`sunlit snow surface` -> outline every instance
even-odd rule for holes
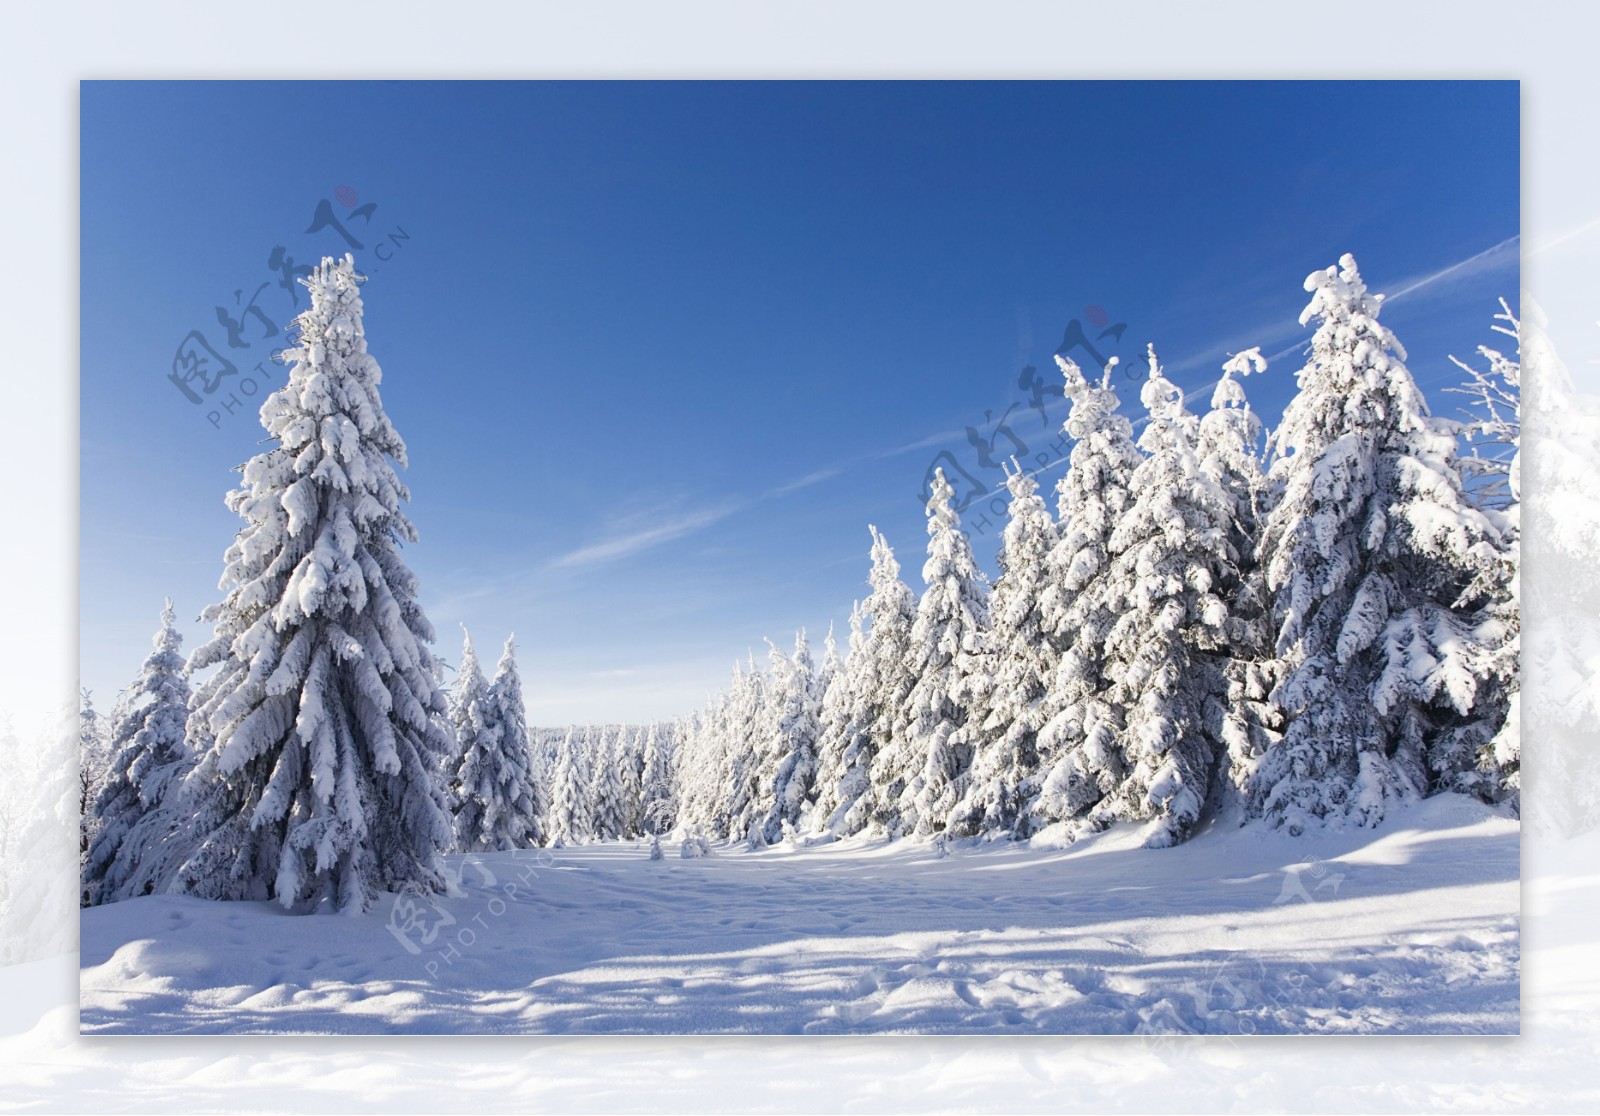
[[[1248,829],[1206,833],[1176,850],[1142,850],[1132,829],[1117,830],[1064,850],[999,846],[957,848],[945,857],[926,844],[851,845],[757,851],[718,849],[709,858],[649,860],[645,846],[627,843],[456,858],[460,894],[430,903],[388,897],[365,917],[293,916],[268,903],[221,903],[162,896],[85,911],[81,939],[81,1026],[83,1033],[1121,1033],[1516,1034],[1519,1024],[1518,825],[1453,795],[1399,813],[1381,828],[1296,838]]]

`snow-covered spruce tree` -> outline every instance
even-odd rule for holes
[[[910,633],[909,666],[914,682],[906,702],[904,717],[914,772],[902,792],[899,819],[902,832],[927,837],[943,832],[947,818],[965,790],[965,781],[978,733],[965,731],[976,693],[987,693],[987,686],[979,681],[988,624],[988,581],[976,562],[951,501],[955,491],[937,469],[927,508],[929,544],[923,575],[926,586]]]
[[[1222,374],[1213,391],[1208,413],[1199,419],[1196,448],[1201,473],[1209,483],[1221,489],[1230,513],[1229,538],[1243,563],[1253,561],[1253,541],[1268,496],[1261,460],[1264,426],[1251,408],[1241,381],[1248,376],[1265,372],[1269,364],[1256,347],[1233,355],[1222,367]]]
[[[449,715],[454,737],[454,750],[446,767],[446,782],[449,807],[459,826],[464,803],[463,790],[463,768],[469,754],[479,754],[488,716],[488,686],[472,644],[470,634],[463,623],[463,647],[461,663],[456,673],[456,684],[449,696]],[[475,817],[481,816],[481,810],[473,808],[466,823],[472,829]],[[461,848],[458,827],[455,847]]]
[[[747,761],[748,740],[741,738],[737,722],[737,709],[744,691],[745,664],[736,660],[728,687],[718,695],[703,727],[698,780],[694,781],[693,801],[698,804],[688,820],[703,826],[707,833],[718,840],[730,837],[733,806],[741,797],[739,770]]]
[[[590,785],[594,790],[595,836],[605,842],[621,838],[624,825],[622,794],[622,746],[627,727],[602,726],[595,735],[595,750],[590,763]]]
[[[721,697],[715,721],[709,728],[710,746],[707,755],[706,775],[711,781],[704,788],[705,811],[697,820],[706,825],[709,835],[718,839],[727,839],[731,834],[733,808],[739,783],[737,771],[747,760],[748,739],[741,737],[736,715],[736,709],[744,689],[744,663],[737,662],[729,689]]]
[[[1040,602],[1044,630],[1060,654],[1046,694],[1037,746],[1044,779],[1031,811],[1030,826],[1086,817],[1091,826],[1104,822],[1090,813],[1127,775],[1116,739],[1122,728],[1121,714],[1111,700],[1103,670],[1106,642],[1118,613],[1107,582],[1111,534],[1132,505],[1131,479],[1142,459],[1134,443],[1130,420],[1117,412],[1118,403],[1112,383],[1115,357],[1096,384],[1087,380],[1074,362],[1058,356],[1071,406],[1064,430],[1075,440],[1067,470],[1057,487],[1060,534],[1047,559],[1048,581]]]
[[[552,750],[548,763],[550,793],[545,812],[541,819],[541,826],[547,845],[556,846],[570,843],[572,818],[569,800],[573,776],[570,752],[573,742],[573,729],[569,726],[562,739]]]
[[[135,897],[164,887],[172,851],[170,843],[183,814],[175,807],[184,775],[192,762],[184,737],[191,693],[180,652],[182,637],[177,630],[172,600],[166,600],[152,650],[128,689],[125,711],[113,727],[109,745],[110,757],[92,807],[97,833],[84,858],[82,902],[87,905]]]
[[[779,728],[788,682],[793,666],[788,656],[771,639],[764,639],[768,646],[768,668],[764,671],[756,670],[752,659],[749,678],[758,682],[757,696],[747,707],[750,727],[744,732],[750,744],[743,782],[747,793],[742,808],[733,814],[733,837],[743,837],[751,849],[766,847],[767,843],[766,819],[773,809],[773,774],[779,762],[780,735]]]
[[[708,694],[705,705],[693,712],[680,723],[678,740],[667,756],[668,778],[671,789],[671,828],[663,824],[662,833],[671,832],[672,827],[689,825],[700,820],[702,788],[701,778],[708,765],[707,758],[706,725],[713,714],[718,695]]]
[[[1600,827],[1600,682],[1594,664],[1600,661],[1600,456],[1600,399],[1591,391],[1580,391],[1547,333],[1548,321],[1541,308],[1524,292],[1519,322],[1520,382],[1534,420],[1519,443],[1524,547],[1530,566],[1564,570],[1568,576],[1533,580],[1523,604],[1528,629],[1523,649],[1525,701],[1520,702],[1527,738],[1535,744],[1524,766],[1519,760],[1519,780],[1542,805],[1529,821],[1568,838]]]
[[[1469,619],[1489,601],[1500,542],[1493,524],[1464,498],[1453,436],[1433,420],[1404,363],[1404,349],[1377,319],[1382,297],[1370,295],[1348,253],[1337,267],[1312,273],[1304,285],[1313,296],[1300,321],[1319,321],[1295,396],[1271,439],[1271,478],[1282,490],[1263,527],[1260,554],[1271,599],[1280,680],[1272,696],[1287,717],[1283,740],[1264,755],[1250,783],[1250,811],[1297,832],[1316,819],[1339,817],[1374,825],[1389,806],[1453,784],[1477,759],[1460,730],[1472,721],[1486,649]]]
[[[697,710],[676,718],[670,724],[659,726],[658,743],[665,757],[667,797],[669,802],[674,826],[682,809],[681,804],[683,788],[678,776],[682,770],[679,760],[680,754],[692,734],[697,731],[704,717],[703,712]]]
[[[682,824],[701,829],[715,839],[727,839],[731,833],[733,808],[736,801],[742,802],[745,794],[743,772],[749,761],[748,742],[740,727],[740,708],[746,701],[746,670],[744,662],[735,662],[728,689],[713,696],[703,717],[699,719],[690,742],[679,754],[676,781],[681,788]]]
[[[555,763],[548,823],[546,827],[549,843],[556,845],[570,845],[588,840],[594,831],[589,804],[588,773],[584,753],[588,737],[581,737],[575,728],[569,728]]]
[[[816,663],[813,682],[818,704],[819,730],[821,702],[835,675],[842,665],[834,630],[834,623],[830,621],[824,642],[823,657]]]
[[[672,751],[667,732],[657,723],[652,723],[645,732],[642,757],[640,797],[640,817],[642,832],[657,836],[672,829],[676,822],[675,796],[672,775]]]
[[[709,695],[705,708],[694,717],[686,727],[684,736],[672,753],[672,781],[676,803],[676,824],[686,828],[698,827],[712,834],[725,833],[726,737],[725,727],[728,699],[727,691]],[[734,673],[738,676],[737,664]]]
[[[108,714],[94,713],[94,735],[98,740],[90,753],[91,741],[84,739],[80,729],[80,756],[93,755],[93,759],[80,766],[80,854],[79,858],[80,906],[90,902],[87,888],[83,884],[89,851],[99,833],[100,824],[96,814],[96,802],[108,776],[113,758],[111,739],[118,725],[128,716],[135,699],[143,696],[133,694],[130,686],[118,690]],[[86,789],[83,782],[84,775],[92,775],[90,784]],[[85,712],[88,706],[88,693],[84,692]]]
[[[762,836],[760,824],[766,813],[763,782],[770,743],[771,706],[768,677],[756,667],[752,651],[730,697],[728,716],[726,837],[731,840],[745,840],[760,844]],[[782,658],[782,653],[772,646],[770,653],[772,658]]]
[[[857,727],[844,753],[845,775],[839,787],[840,804],[833,832],[844,837],[864,830],[892,834],[899,832],[899,801],[912,775],[913,756],[904,735],[903,717],[914,680],[909,663],[911,630],[916,616],[916,597],[900,577],[900,566],[885,538],[874,525],[869,527],[873,540],[869,581],[872,590],[863,607],[871,621],[858,674],[854,681],[855,705],[851,716]]]
[[[817,767],[816,750],[819,727],[820,704],[816,690],[813,664],[805,631],[801,629],[797,634],[793,656],[782,657],[782,675],[774,679],[777,714],[772,752],[774,763],[766,798],[771,803],[762,824],[765,843],[774,844],[783,839],[787,828],[791,830],[798,826],[802,811],[811,795]]]
[[[624,829],[622,782],[619,771],[621,729],[614,733],[602,727],[587,741],[589,757],[591,813],[594,835],[598,840],[620,839]]]
[[[816,660],[813,681],[817,729],[814,749],[816,764],[811,783],[811,789],[802,807],[795,831],[809,836],[817,832],[818,799],[829,795],[824,793],[824,750],[827,746],[825,712],[827,696],[843,666],[843,661],[835,634],[835,625],[830,619],[820,659]]]
[[[527,725],[526,710],[519,700],[518,711],[522,717],[528,743],[527,752],[528,775],[532,792],[532,814],[529,824],[529,838],[534,846],[543,846],[549,843],[548,827],[554,770],[554,750],[550,730]]]
[[[310,910],[326,899],[341,910],[364,910],[380,892],[405,887],[442,889],[441,854],[453,840],[441,769],[451,750],[445,700],[429,646],[434,633],[416,598],[416,581],[401,558],[401,544],[417,537],[401,506],[410,497],[391,463],[406,464],[405,446],[381,407],[379,366],[367,351],[357,273],[348,254],[341,262],[326,258],[305,280],[312,305],[299,318],[288,383],[265,400],[260,417],[275,446],[243,465],[243,481],[227,502],[247,523],[225,557],[224,600],[203,613],[217,634],[191,658],[191,671],[218,668],[198,689],[187,730],[200,762],[186,779],[199,846],[181,867],[177,885],[197,896],[221,899],[276,899],[289,909]]]
[[[461,803],[455,817],[456,848],[461,851],[508,851],[532,846],[537,828],[534,793],[529,767],[530,756],[518,674],[516,669],[514,636],[506,641],[493,684],[482,688],[481,723],[457,770]]]
[[[1197,452],[1201,474],[1226,497],[1228,511],[1227,544],[1238,557],[1238,577],[1230,595],[1226,593],[1228,650],[1222,667],[1227,686],[1219,732],[1227,766],[1215,782],[1220,804],[1232,809],[1261,757],[1281,736],[1281,713],[1270,700],[1275,662],[1268,637],[1264,574],[1255,559],[1261,517],[1269,495],[1260,457],[1264,428],[1248,403],[1241,381],[1244,377],[1265,371],[1268,363],[1256,347],[1230,357],[1212,395],[1210,411],[1200,420]]]
[[[79,860],[80,878],[84,875],[90,847],[100,828],[93,806],[104,781],[109,763],[107,729],[103,719],[94,708],[91,691],[82,688],[78,727],[79,761]],[[87,905],[87,888],[80,895],[80,904]]]
[[[528,729],[521,680],[515,657],[515,634],[507,637],[490,687],[489,696],[501,737],[501,748],[511,764],[520,765],[527,781],[527,805],[524,812],[523,844],[514,847],[545,844],[546,838],[542,823],[548,812],[549,788]]]
[[[725,839],[730,835],[734,780],[734,769],[743,759],[743,750],[736,748],[736,729],[734,721],[735,696],[740,692],[737,684],[743,680],[743,663],[737,663],[734,670],[734,684],[720,696],[714,720],[707,728],[708,747],[705,754],[704,773],[708,781],[702,788],[703,809],[694,817],[695,823],[704,825],[706,834],[717,839]]]
[[[0,967],[60,955],[64,939],[72,933],[69,911],[78,891],[73,875],[72,838],[79,789],[72,765],[61,762],[60,750],[77,732],[77,709],[65,703],[24,740],[14,733],[12,714],[0,711],[0,783],[8,792],[0,796],[0,946]],[[33,646],[25,629],[12,632],[19,650]],[[20,529],[12,533],[15,547],[24,545],[29,532]],[[33,587],[17,581],[12,587],[15,594],[27,593]],[[17,989],[15,969],[6,974],[13,995]]]
[[[601,837],[601,823],[596,783],[596,770],[604,740],[592,726],[586,726],[578,733],[572,753],[572,763],[574,775],[572,838],[584,844]]]
[[[814,834],[826,832],[839,805],[839,787],[845,773],[844,754],[850,740],[852,693],[852,669],[849,659],[864,643],[863,621],[860,603],[852,605],[849,644],[846,656],[841,659],[831,624],[826,642],[818,679],[822,697],[819,705],[817,747],[817,769],[811,799],[804,811],[801,824],[802,831]]]
[[[1110,537],[1111,560],[1106,573],[1107,595],[1116,618],[1106,644],[1103,672],[1110,685],[1110,699],[1124,723],[1119,741],[1127,776],[1098,808],[1104,817],[1122,820],[1149,820],[1144,841],[1150,847],[1172,846],[1190,836],[1201,817],[1221,749],[1219,737],[1227,693],[1228,607],[1239,581],[1240,563],[1234,497],[1202,469],[1198,450],[1199,422],[1184,406],[1182,391],[1164,376],[1152,345],[1142,399],[1149,416],[1138,446],[1147,453],[1130,480],[1132,504]]]
[[[622,829],[620,836],[627,838],[639,836],[644,832],[641,826],[641,763],[643,743],[642,739],[643,729],[624,727],[618,737],[618,763],[617,768],[620,785],[622,808]]]
[[[991,594],[988,650],[982,674],[988,679],[987,693],[969,717],[968,725],[977,725],[976,746],[965,793],[949,815],[945,831],[954,836],[1029,836],[1030,819],[1026,811],[1038,789],[1037,735],[1043,724],[1044,699],[1056,665],[1053,644],[1045,633],[1042,597],[1048,582],[1047,560],[1059,534],[1035,480],[1014,461],[1006,479],[1011,498],[998,561],[999,575]]]
[[[1451,360],[1469,377],[1465,385],[1445,390],[1468,398],[1467,419],[1460,429],[1472,450],[1460,459],[1469,494],[1477,505],[1510,512],[1520,500],[1521,380],[1521,324],[1504,299],[1499,300],[1502,312],[1494,318],[1499,324],[1490,327],[1513,340],[1517,348],[1512,357],[1482,344],[1477,348],[1488,367],[1479,369],[1451,356]]]
[[[1521,646],[1521,380],[1522,325],[1503,298],[1495,330],[1511,338],[1517,347],[1512,357],[1483,345],[1478,348],[1488,368],[1475,368],[1451,357],[1470,377],[1466,387],[1451,389],[1467,396],[1469,420],[1463,430],[1474,451],[1461,461],[1470,497],[1496,521],[1504,541],[1501,574],[1492,599],[1481,618],[1480,634],[1491,649],[1481,681],[1484,691],[1477,706],[1489,712],[1485,727],[1499,723],[1498,731],[1479,746],[1477,769],[1488,777],[1489,788],[1520,806],[1521,774],[1520,660]]]

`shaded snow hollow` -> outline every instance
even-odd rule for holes
[[[150,897],[84,910],[81,923],[81,1031],[86,1034],[201,1033],[1223,1033],[1517,1033],[1519,1026],[1519,824],[1462,796],[1443,795],[1394,813],[1381,827],[1294,837],[1252,829],[1212,830],[1173,850],[1139,849],[1135,827],[1121,827],[1062,850],[1003,845],[956,847],[945,857],[929,844],[852,842],[811,848],[717,849],[707,858],[649,860],[647,842],[451,857],[458,894],[431,900],[387,895],[369,915],[291,916],[272,904]]]

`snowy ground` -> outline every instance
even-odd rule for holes
[[[1296,839],[1244,829],[1207,833],[1177,850],[1143,851],[1124,829],[1060,850],[995,847],[957,850],[942,859],[927,845],[718,851],[707,859],[649,861],[643,846],[620,844],[456,859],[461,894],[429,903],[398,897],[360,918],[290,916],[271,905],[148,898],[85,911],[81,926],[81,1030],[86,1034],[193,1033],[856,1033],[1517,1033],[1519,1025],[1519,826],[1467,800],[1445,795],[1403,812],[1379,829]]]

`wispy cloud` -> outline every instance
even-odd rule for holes
[[[1393,285],[1398,288],[1385,295],[1385,302],[1392,302],[1416,292],[1435,287],[1440,283],[1457,282],[1517,266],[1520,261],[1520,235],[1514,235],[1489,248],[1450,265],[1424,275],[1411,277]]]
[[[1442,293],[1451,284],[1516,267],[1519,262],[1520,236],[1512,236],[1490,247],[1449,265],[1383,285],[1386,303],[1421,292]],[[1170,373],[1180,373],[1220,362],[1240,350],[1255,345],[1264,349],[1284,345],[1267,354],[1269,364],[1302,351],[1308,339],[1306,327],[1299,326],[1296,314],[1287,313],[1273,317],[1253,331],[1236,333],[1229,341],[1216,343],[1193,356],[1183,358],[1167,366]],[[1212,382],[1200,390],[1209,390],[1216,382]],[[1577,235],[1582,228],[1567,235]]]
[[[1600,217],[1596,217],[1568,229],[1534,248],[1528,250],[1527,255],[1537,255],[1582,236],[1600,227]]]
[[[872,453],[860,460],[874,461],[896,456],[922,449],[945,444],[965,436],[964,431],[948,430],[929,435],[893,448]]]
[[[1303,352],[1309,342],[1309,338],[1301,337],[1288,346],[1273,353],[1267,354],[1265,358],[1270,368],[1278,361],[1286,357]]]
[[[1410,276],[1389,284],[1383,294],[1385,303],[1422,293],[1443,294],[1450,285],[1504,270],[1515,269],[1520,261],[1521,237],[1508,237],[1499,243],[1439,269]],[[1252,340],[1218,344],[1167,366],[1170,373],[1181,373],[1216,363],[1253,344],[1265,349],[1289,341],[1283,347],[1267,354],[1268,365],[1286,357],[1296,357],[1306,349],[1307,327],[1299,325],[1298,316],[1285,313],[1248,334],[1237,334]],[[1199,390],[1210,390],[1217,382],[1211,381]],[[1576,236],[1582,229],[1567,234]]]
[[[816,470],[754,496],[729,499],[705,508],[685,511],[675,504],[665,504],[644,512],[634,512],[612,525],[610,533],[599,541],[582,546],[554,558],[547,565],[553,569],[567,569],[592,566],[625,558],[698,532],[749,508],[816,485],[845,472],[853,464],[849,462]]]
[[[613,526],[611,535],[558,556],[549,563],[551,569],[585,567],[627,558],[702,530],[754,506],[819,484],[867,463],[965,440],[965,430],[950,429],[816,470],[753,497],[735,499],[689,512],[675,507],[660,507],[644,515],[631,515],[625,524]],[[1269,364],[1298,353],[1305,346],[1304,328],[1287,312],[1249,334],[1237,334],[1167,366],[1170,375],[1217,363],[1251,344],[1266,348],[1293,338],[1290,344],[1266,356]],[[1391,284],[1385,301],[1389,302],[1517,265],[1520,237],[1514,236],[1453,264]],[[1186,403],[1205,397],[1218,383],[1214,378],[1186,393]],[[1063,456],[1034,471],[1035,475],[1048,472],[1065,461]],[[1052,398],[1046,402],[1047,412],[1063,406],[1062,400]]]
[[[796,480],[772,489],[764,495],[763,499],[777,498],[822,482],[839,475],[845,471],[845,465],[837,465],[814,471]]]
[[[1293,314],[1281,314],[1249,331],[1237,331],[1227,340],[1215,343],[1198,353],[1164,365],[1169,374],[1179,374],[1201,368],[1219,368],[1226,360],[1239,352],[1252,347],[1264,348],[1284,341],[1303,332]]]
[[[550,563],[551,568],[583,567],[624,558],[703,529],[728,517],[747,505],[748,501],[727,503],[690,512],[668,512],[663,510],[651,518],[651,525],[632,529],[623,529],[600,541],[577,548],[553,559]]]

